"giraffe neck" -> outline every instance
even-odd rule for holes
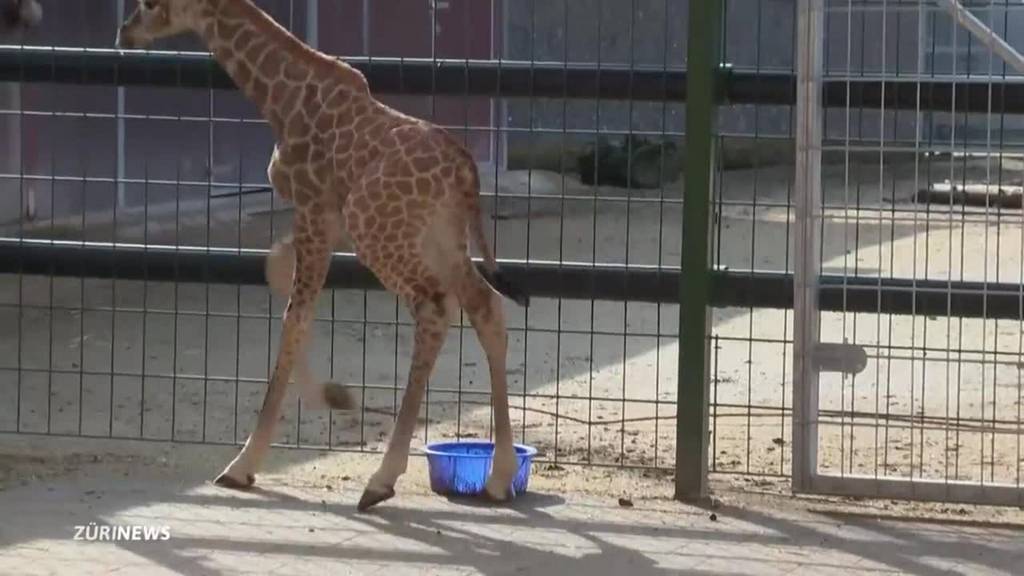
[[[197,22],[196,30],[214,57],[235,83],[258,108],[279,137],[287,131],[289,116],[301,107],[304,89],[314,85],[324,74],[339,84],[341,89],[355,93],[367,93],[365,81],[359,73],[338,61],[308,47],[249,0],[207,0]]]

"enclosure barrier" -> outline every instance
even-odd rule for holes
[[[687,71],[570,64],[356,57],[344,59],[366,74],[373,91],[382,94],[431,94],[651,100],[687,100]],[[152,247],[81,246],[77,243],[32,242],[16,238],[0,239],[0,272],[37,271],[41,273],[107,275],[128,280],[165,278],[183,281],[264,284],[262,254],[201,250],[180,252]],[[128,52],[0,46],[0,81],[136,86],[235,89],[229,78],[208,55]],[[931,314],[949,309],[963,317],[1019,318],[1024,307],[1016,284],[855,277],[822,275],[821,310],[877,311],[894,314]],[[1024,81],[1002,80],[994,89],[990,82],[967,76],[914,81],[865,77],[848,80],[823,80],[822,106],[946,111],[955,104],[956,111],[1024,113]],[[512,277],[537,295],[669,303],[679,301],[679,267],[612,266],[584,264],[503,262]],[[767,272],[736,272],[713,270],[710,304],[717,307],[748,305],[771,308],[792,308],[792,275]],[[792,73],[740,70],[721,65],[714,88],[717,104],[795,104],[796,79]],[[376,288],[380,285],[350,256],[336,256],[327,287]],[[844,284],[849,291],[844,301],[838,292]]]
[[[264,267],[266,250],[182,247],[0,238],[0,273],[138,280],[254,285],[265,286]],[[1019,285],[1010,283],[954,282],[952,287],[945,281],[896,278],[845,277],[828,273],[820,277],[820,309],[827,311],[873,312],[902,315],[929,315],[951,313],[966,318],[1019,319],[1023,312]],[[511,281],[529,287],[530,293],[539,296],[661,303],[677,302],[681,287],[679,269],[637,265],[617,266],[567,262],[505,261],[501,264]],[[793,275],[774,272],[731,272],[712,269],[709,273],[709,304],[718,308],[749,306],[760,308],[791,309],[793,305]],[[351,255],[335,254],[325,287],[379,290],[383,289],[374,276]]]
[[[716,106],[743,104],[797,106],[798,85],[794,72],[767,68],[747,69],[720,63],[722,2],[690,2],[689,68],[501,60],[345,57],[346,61],[365,74],[375,94],[688,102],[686,139],[687,157],[683,262],[680,267],[502,260],[510,277],[536,296],[679,304],[681,341],[676,467],[677,497],[699,497],[706,492],[708,383],[710,370],[707,307],[794,308],[793,274],[714,268],[706,254],[713,220],[721,215],[709,195],[715,185],[716,143],[722,138],[711,120]],[[265,251],[192,247],[0,238],[0,273],[262,286]],[[210,57],[205,54],[0,46],[0,81],[126,87],[182,87],[229,90],[235,87]],[[970,318],[1019,320],[1024,314],[1024,298],[1020,285],[1011,283],[815,274],[817,310],[917,316],[942,315]],[[989,80],[968,74],[936,74],[912,79],[882,73],[821,79],[820,102],[822,109],[1024,114],[1024,82],[1018,79]],[[350,254],[335,255],[326,287],[376,291],[380,285]],[[947,154],[958,152],[958,145],[936,145]]]
[[[383,94],[557,98],[650,101],[686,101],[688,93],[687,71],[682,68],[535,62],[376,57],[345,57],[344,61],[364,73],[373,92]],[[89,49],[0,46],[0,81],[63,83],[79,85],[94,85],[236,89],[228,76],[208,54],[143,52]],[[1024,79],[1006,78],[995,84],[976,76],[940,74],[918,79],[865,75],[848,79],[823,79],[822,104],[825,108],[846,108],[948,111],[996,113],[1024,113]],[[717,68],[716,99],[719,104],[796,105],[796,77],[792,71],[738,69],[724,62]]]

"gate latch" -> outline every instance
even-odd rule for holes
[[[863,347],[846,343],[834,343],[818,342],[814,349],[813,365],[818,372],[837,372],[849,374],[857,374],[865,369],[867,362],[867,356]]]

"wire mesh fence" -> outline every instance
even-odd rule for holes
[[[290,230],[290,208],[271,193],[265,173],[272,146],[270,131],[242,96],[209,75],[171,73],[161,62],[180,62],[203,49],[192,39],[173,40],[133,70],[94,62],[128,58],[107,52],[125,7],[116,2],[67,6],[49,2],[46,22],[8,51],[3,119],[11,152],[2,177],[8,274],[3,275],[3,346],[0,427],[3,431],[214,443],[240,443],[254,423],[276,346],[283,302],[272,297],[255,274],[263,250]],[[677,308],[649,296],[636,301],[587,297],[608,290],[591,278],[559,298],[573,270],[601,267],[659,275],[662,266],[679,269],[681,102],[567,98],[574,85],[539,96],[529,84],[521,97],[415,88],[416,61],[483,62],[501,74],[542,67],[563,75],[571,65],[616,69],[620,76],[642,66],[657,85],[683,63],[685,1],[613,2],[454,1],[427,3],[280,0],[256,2],[287,28],[327,53],[357,59],[371,81],[385,77],[379,99],[410,114],[435,121],[462,139],[480,164],[489,235],[499,258],[530,270],[549,270],[552,297],[533,298],[529,310],[508,306],[510,390],[516,439],[537,446],[552,461],[667,469],[673,462]],[[362,407],[354,413],[305,410],[295,398],[278,435],[281,445],[376,450],[382,443],[396,411],[411,352],[411,318],[393,296],[334,273],[318,309],[309,356],[318,376],[358,386]],[[430,384],[416,442],[490,434],[490,394],[485,359],[466,322],[451,332]],[[620,273],[615,292],[629,294],[629,275]]]
[[[824,56],[825,77],[848,92],[855,77],[900,78],[902,82],[883,88],[879,109],[868,109],[850,104],[825,111],[822,155],[820,268],[836,270],[843,278],[872,278],[878,285],[876,306],[852,311],[847,305],[820,314],[819,327],[822,341],[850,343],[865,349],[868,365],[860,374],[822,373],[818,382],[817,471],[832,478],[828,491],[920,495],[940,499],[1022,503],[1021,347],[1021,235],[1019,143],[1019,116],[994,97],[1018,80],[1010,67],[949,14],[953,2],[827,2],[826,36],[840,41],[827,44]],[[1019,45],[1020,5],[1002,2],[962,3],[995,34]],[[911,306],[902,316],[886,312],[881,287],[883,279],[901,279],[901,293]],[[937,77],[951,86],[951,98],[940,105],[923,97]],[[956,300],[959,296],[978,297],[980,305],[966,315]],[[921,295],[930,293],[933,303],[923,307]],[[1008,489],[1000,493],[978,490],[987,486]],[[958,92],[960,82],[973,88]],[[1005,296],[998,304],[990,294]]]
[[[714,209],[713,234],[713,262],[718,269],[754,278],[755,273],[793,274],[792,249],[793,132],[795,117],[795,89],[788,84],[777,90],[769,78],[794,74],[796,2],[777,1],[773,2],[727,2],[723,62],[750,75],[751,91],[762,93],[774,90],[781,92],[780,103],[723,104],[719,111],[719,152],[712,200]],[[777,476],[790,474],[792,327],[792,312],[779,306],[765,308],[752,291],[730,306],[714,309],[711,336],[711,472]]]
[[[47,3],[45,25],[2,51],[0,117],[8,150],[0,179],[5,260],[0,309],[4,331],[0,360],[0,431],[236,444],[247,436],[264,391],[284,305],[262,286],[261,252],[289,231],[289,206],[274,196],[265,178],[272,136],[256,112],[203,57],[196,41],[176,40],[160,47],[179,52],[144,55],[108,53],[125,3]],[[683,0],[456,0],[410,3],[376,0],[263,0],[257,3],[302,39],[362,69],[381,101],[444,126],[464,141],[481,166],[487,227],[498,256],[537,294],[528,310],[508,306],[510,391],[516,440],[536,445],[548,460],[670,470],[675,458],[683,168],[687,3]],[[870,366],[857,376],[821,375],[820,464],[827,471],[1021,482],[1020,181],[1015,138],[1023,93],[1002,65],[932,1],[828,0],[826,6],[821,273],[822,339],[867,347]],[[790,473],[792,433],[794,150],[797,5],[793,0],[732,0],[724,3],[723,80],[711,230],[713,241],[710,468],[713,472],[784,476]],[[309,356],[318,376],[357,385],[363,400],[357,413],[311,411],[292,401],[279,436],[281,445],[377,450],[391,424],[411,352],[411,324],[401,305],[341,256],[320,305]],[[416,441],[490,434],[489,384],[479,344],[464,322],[451,332],[430,384]],[[1017,5],[975,1],[971,9],[1013,44]]]

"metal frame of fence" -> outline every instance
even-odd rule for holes
[[[230,319],[233,313],[211,310],[211,284],[236,286],[239,294],[233,317],[239,322],[265,318],[263,313],[241,312],[244,287],[263,285],[263,250],[177,243],[163,245],[144,238],[139,242],[93,242],[53,239],[44,228],[38,238],[22,232],[0,240],[0,273],[17,279],[17,295],[2,305],[16,311],[19,337],[30,331],[29,317],[45,312],[52,333],[56,314],[111,315],[111,340],[118,315],[140,315],[143,328],[142,347],[146,349],[146,324],[155,325],[161,317],[206,319],[205,341],[210,339],[210,320]],[[377,58],[347,58],[367,75],[375,93],[539,98],[544,97],[613,99],[633,96],[660,101],[677,97],[664,91],[673,72],[666,66],[641,76],[635,67],[548,65],[536,62]],[[125,113],[123,90],[138,87],[192,88],[229,91],[234,88],[207,55],[190,53],[119,53],[115,51],[50,47],[8,46],[0,48],[0,81],[57,86],[118,86],[119,105],[115,114],[12,111],[20,119],[39,117],[105,119],[119,122],[153,118]],[[535,295],[557,298],[576,297],[590,300],[590,338],[616,336],[615,330],[602,332],[595,325],[595,300],[661,303],[678,299],[678,273],[673,267],[501,259],[511,275]],[[198,370],[181,370],[175,357],[170,370],[136,369],[118,369],[113,345],[105,368],[89,369],[84,361],[58,368],[51,340],[49,359],[38,365],[24,360],[31,338],[17,345],[15,365],[0,366],[0,371],[15,372],[17,381],[13,432],[32,433],[22,414],[23,397],[30,395],[41,377],[49,399],[52,381],[59,377],[110,378],[107,430],[99,436],[122,437],[114,417],[116,379],[143,378],[136,432],[128,432],[127,437],[145,436],[147,404],[146,378],[172,381],[172,395],[178,380],[202,381],[203,427],[197,441],[211,442],[206,430],[206,402],[214,385],[235,382],[235,429],[227,443],[239,441],[238,386],[259,383],[262,377],[242,378],[237,364],[234,376],[210,375],[210,359]],[[397,388],[400,332],[407,326],[398,309],[390,320],[369,320],[371,295],[380,285],[349,255],[336,255],[327,288],[349,294],[363,292],[363,319],[343,317],[334,309],[325,317],[332,325],[349,323],[362,326],[364,373],[368,331],[379,328],[394,330],[395,384]],[[100,175],[65,176],[32,174],[22,171],[4,176],[20,183],[97,183],[118,186],[164,187],[206,186],[213,190],[238,189],[238,196],[267,190],[245,190],[241,183],[186,182],[182,179],[129,178],[119,169],[116,179]],[[189,283],[206,285],[206,306],[183,312],[177,303],[150,304],[150,293],[164,282],[177,287]],[[633,400],[608,398],[594,393],[569,396],[559,393],[557,389],[551,394],[521,394],[524,404],[537,400],[620,403],[624,406]],[[88,307],[85,284],[98,279],[111,279],[115,297],[110,304]],[[455,395],[460,408],[481,392],[464,390],[461,366],[458,387],[432,386],[428,394]],[[55,296],[63,279],[80,287],[81,295],[77,304],[59,304]],[[132,288],[118,289],[124,282],[142,282],[141,306],[119,306],[116,293],[135,295]],[[586,336],[577,329],[515,327],[512,332],[527,333]],[[664,340],[662,331],[627,330],[623,315],[623,349],[626,335]],[[59,433],[47,398],[42,433]],[[558,421],[555,417],[554,449],[547,456],[555,462],[572,461],[558,455]],[[48,279],[49,289],[31,294],[24,289],[40,279]],[[83,431],[82,405],[78,406],[78,426],[70,434],[98,435]],[[586,461],[590,461],[589,431],[600,424],[589,417]],[[365,384],[362,389],[390,393],[391,387]],[[594,342],[590,342],[590,380],[594,380]],[[205,118],[186,118],[164,117],[167,121],[202,122]],[[365,446],[366,426],[360,426],[358,446]],[[36,303],[36,297],[49,292],[49,302]],[[656,460],[640,467],[665,468]],[[287,439],[284,444],[317,446]],[[461,363],[463,352],[461,329],[458,354]],[[660,197],[652,200],[662,204],[673,200]],[[189,442],[171,431],[171,439]],[[738,284],[731,289],[740,292],[748,289]],[[427,400],[428,422],[432,403]],[[273,325],[274,313],[265,315]]]
[[[985,294],[990,278],[999,279],[1007,255],[999,256],[1003,239],[1022,232],[1019,217],[1003,218],[1005,186],[1021,178],[1004,165],[1003,131],[994,142],[995,120],[1005,121],[1005,111],[993,111],[991,95],[1000,92],[1009,66],[1021,70],[1024,60],[992,31],[997,3],[975,3],[973,8],[987,12],[986,23],[953,0],[929,7],[917,2],[918,36],[925,35],[924,23],[949,10],[952,39],[969,30],[989,60],[979,75],[966,58],[966,73],[988,88],[984,100],[985,142],[937,164],[946,172],[948,193],[933,200],[932,160],[914,154],[913,175],[901,175],[887,156],[895,136],[884,129],[890,100],[881,95],[879,139],[862,163],[875,173],[866,177],[854,171],[851,148],[853,103],[828,120],[821,102],[822,85],[830,79],[850,85],[852,54],[851,45],[830,64],[824,41],[829,23],[849,38],[857,12],[849,1],[844,15],[827,22],[827,0],[801,0],[798,29],[797,180],[795,189],[796,279],[793,384],[793,487],[796,492],[1018,506],[1024,503],[1021,449],[1024,423],[1021,419],[1021,379],[999,365],[1010,351],[998,343],[1019,330],[1024,309],[993,314],[984,306],[979,317],[969,322],[952,307],[953,278],[981,277],[974,291]],[[926,201],[909,222],[911,246],[880,242],[876,253],[882,269],[875,275],[901,278],[911,292],[918,290],[922,279],[934,280],[937,255],[929,243],[947,253],[946,309],[925,313],[914,305],[907,319],[892,318],[879,300],[868,314],[853,313],[849,307],[828,311],[820,304],[821,270],[829,252],[839,252],[846,272],[864,257],[859,235],[866,223],[894,236],[897,220],[884,204],[884,189],[892,189],[891,206],[898,204],[896,190],[912,185],[912,197]],[[966,123],[955,122],[948,142],[934,142],[921,136],[926,121],[920,104],[905,112],[905,122],[915,131],[913,151],[954,150],[961,146],[954,136]],[[831,151],[843,155],[842,174],[830,180],[822,175],[823,154]],[[916,69],[904,80],[904,90],[922,94],[923,56],[918,54]],[[882,45],[886,46],[892,17],[883,2],[876,22]],[[945,323],[945,350],[929,344],[929,327]],[[979,187],[980,203],[970,209],[953,192]],[[827,144],[824,134],[830,130],[847,139],[843,144]],[[945,112],[955,118],[962,108],[954,97]],[[837,354],[834,365],[823,359],[823,345]],[[879,76],[889,76],[884,47]],[[954,54],[953,73],[962,65]],[[858,3],[862,16],[870,3]],[[993,78],[1001,67],[1002,79]]]
[[[795,49],[795,70],[728,65],[726,1],[688,2],[687,67],[615,64],[558,62],[361,56],[344,58],[365,73],[376,94],[511,98],[537,99],[687,103],[681,262],[648,265],[590,262],[500,258],[512,277],[534,295],[557,299],[556,341],[561,342],[562,300],[577,299],[590,303],[590,393],[566,396],[556,387],[549,396],[556,408],[553,462],[574,461],[558,457],[558,402],[621,403],[622,428],[625,433],[627,393],[615,398],[594,396],[595,301],[624,302],[622,337],[626,349],[629,303],[658,304],[658,329],[642,336],[664,339],[661,304],[679,304],[675,447],[676,496],[684,499],[706,495],[708,471],[785,475],[790,472],[781,448],[777,463],[756,470],[750,464],[751,416],[760,411],[781,422],[776,444],[786,445],[786,419],[793,416],[793,480],[796,490],[812,489],[803,455],[814,449],[813,435],[805,432],[813,395],[799,395],[794,381],[792,408],[784,399],[775,407],[755,406],[750,398],[755,376],[748,372],[746,405],[718,399],[719,361],[732,344],[751,346],[780,346],[784,364],[792,360],[795,373],[805,375],[800,390],[810,389],[814,371],[807,348],[818,341],[812,332],[789,333],[788,325],[811,326],[806,310],[885,315],[939,315],[969,318],[1020,320],[1024,312],[1018,283],[960,278],[941,279],[819,273],[820,257],[807,248],[819,245],[812,217],[822,209],[821,199],[798,192],[816,179],[811,141],[851,150],[848,142],[817,138],[806,122],[794,121],[798,175],[791,200],[775,205],[754,195],[752,229],[760,208],[796,211],[795,228],[784,233],[797,239],[793,261],[782,271],[757,269],[751,249],[749,270],[732,270],[719,254],[725,200],[720,151],[729,134],[716,124],[720,107],[778,106],[821,114],[828,110],[951,111],[960,113],[1009,114],[1024,112],[1024,84],[1003,78],[994,91],[992,78],[940,73],[908,80],[893,74],[863,74],[837,78],[811,75],[813,83],[797,81],[823,62],[806,60],[813,52]],[[57,241],[23,235],[0,239],[0,274],[39,277],[233,285],[263,285],[263,250],[128,242]],[[108,50],[3,45],[0,49],[0,81],[56,85],[185,88],[231,91],[230,81],[207,55],[194,53],[124,53]],[[738,468],[719,463],[714,422],[738,415],[747,419],[746,462]],[[350,255],[336,255],[327,286],[349,295],[362,291],[364,304],[379,285]],[[820,43],[824,34],[824,0],[799,0],[792,5],[799,38]],[[752,322],[745,338],[718,334],[714,309],[748,309]],[[752,318],[754,309],[795,310],[795,316],[783,313],[781,339],[756,337]],[[394,328],[395,382],[397,387],[401,315],[379,323]],[[366,333],[369,322],[368,304],[361,319],[340,319],[333,308],[326,319],[332,324],[349,320]],[[431,392],[456,394],[460,409],[464,402],[460,368],[458,389],[432,388]],[[669,203],[664,186],[658,199],[659,227],[665,225],[664,209]],[[502,128],[505,133],[545,134],[545,128]],[[161,378],[214,378],[172,370]],[[591,463],[590,432],[596,422],[587,417],[587,462]],[[565,139],[573,130],[564,125],[548,134]],[[631,466],[622,449],[612,465]],[[147,177],[143,185],[181,186],[182,182],[151,183]],[[521,327],[524,340],[531,330],[529,317]],[[55,374],[52,357],[48,368],[27,370]],[[105,375],[118,378],[113,359]],[[857,9],[872,10],[872,2],[857,2]],[[663,468],[657,457],[644,467]],[[678,137],[662,125],[660,136]],[[629,204],[645,200],[627,198],[627,244]],[[523,410],[533,398],[523,391]],[[119,108],[117,119],[132,117]],[[115,184],[131,181],[120,173]],[[243,320],[240,303],[234,315]],[[528,193],[526,205],[538,200]],[[235,382],[243,381],[236,366]]]

